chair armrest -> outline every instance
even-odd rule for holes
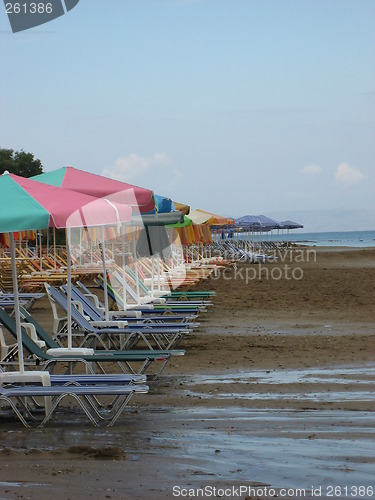
[[[3,360],[7,355],[9,351],[17,346],[17,343],[12,344],[8,345],[5,340],[5,338],[2,330],[0,327],[0,352],[1,360]]]
[[[36,332],[35,326],[33,324],[24,322],[20,324],[25,330],[29,336],[40,348],[44,348],[46,345],[44,341],[39,339],[39,338]]]
[[[142,315],[141,311],[109,311],[109,316],[111,319],[114,318],[121,318],[119,317],[126,318],[140,318],[143,316]]]
[[[90,324],[95,327],[102,328],[106,327],[110,327],[125,328],[128,324],[128,322],[126,321],[107,321],[103,320],[105,321],[90,321]]]
[[[152,300],[152,303],[157,304],[164,304],[166,303],[166,299],[165,298],[155,297],[152,299],[150,294],[149,298]]]
[[[91,293],[85,293],[83,294],[91,300],[92,300],[95,306],[96,307],[100,309],[100,303],[99,299],[95,294]]]
[[[80,301],[72,300],[72,304],[86,320],[90,321],[90,317],[85,314],[84,312],[82,303]]]

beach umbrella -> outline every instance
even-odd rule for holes
[[[235,223],[235,219],[215,214],[200,209],[196,209],[195,213],[196,212],[198,212],[204,215],[209,216],[209,223],[210,225],[221,226],[234,225]]]
[[[156,212],[159,213],[167,213],[176,210],[174,205],[171,199],[157,194],[154,194]]]
[[[268,217],[264,215],[259,215],[258,217],[262,224],[262,231],[266,231],[267,232],[271,231],[271,238],[272,236],[272,230],[275,229],[280,229],[280,222],[272,218]]]
[[[262,215],[245,215],[235,220],[235,225],[238,227],[247,229],[253,233],[256,232],[261,232],[260,238],[262,239],[262,233],[265,232],[271,231],[274,229],[280,229],[280,223],[276,220],[266,216]]]
[[[188,216],[194,225],[207,224],[209,225],[215,223],[216,221],[212,214],[209,213],[191,209]]]
[[[289,220],[284,220],[286,221],[281,221],[280,224],[281,229],[287,229],[287,244],[288,246],[289,236],[289,231],[290,229],[294,229],[303,228],[304,226],[299,223]]]
[[[200,214],[205,215],[210,217],[209,220],[198,228],[194,228],[195,231],[199,231],[199,236],[198,240],[203,243],[208,244],[212,243],[212,239],[211,228],[218,229],[219,225],[222,229],[222,234],[224,234],[224,227],[230,227],[235,224],[235,220],[236,219],[219,215],[199,209],[197,209],[193,212]]]
[[[79,227],[83,226],[88,227],[121,224],[121,222],[127,222],[131,219],[132,209],[127,205],[114,203],[106,198],[98,198],[82,193],[56,187],[37,182],[29,178],[22,177],[12,174],[8,174],[9,178],[42,206],[49,215],[49,224],[45,227],[68,228]],[[17,209],[23,206],[17,205]]]
[[[185,216],[189,214],[190,210],[190,206],[179,202],[174,201],[173,203],[176,210],[181,211]]]
[[[187,227],[191,225],[192,224],[192,220],[187,216],[183,216],[179,221],[174,223],[170,223],[166,224],[166,227],[169,228],[178,228]]]
[[[119,225],[131,219],[131,208],[126,205],[116,205],[106,199],[99,199],[86,195],[47,185],[8,173],[4,173],[0,178],[0,232],[9,233],[12,265],[13,288],[15,300],[15,315],[17,335],[17,340],[19,348],[19,374],[24,375],[24,366],[21,329],[21,322],[19,308],[17,274],[13,232],[37,229],[45,229],[51,226],[58,228],[69,228],[85,226]],[[68,328],[72,327],[68,311]],[[68,257],[68,271],[70,262]]]
[[[112,202],[130,205],[132,209],[133,214],[143,214],[155,212],[155,201],[154,194],[151,190],[95,174],[68,166],[52,171],[34,176],[32,179],[39,182],[61,187],[67,189],[81,193],[83,193],[100,198],[104,197]],[[102,232],[102,239],[101,243],[102,249],[103,270],[104,282],[105,312],[107,320],[109,315],[107,288],[107,279],[105,257],[105,244]],[[124,247],[124,235],[122,234],[123,249]]]
[[[259,215],[257,216],[263,227],[268,229],[269,230],[276,229],[280,228],[280,222],[272,218],[268,217],[264,215]]]
[[[254,231],[266,231],[274,229],[280,228],[280,223],[276,220],[263,215],[245,215],[235,220],[235,226],[250,227]]]
[[[155,203],[153,191],[151,190],[106,177],[78,169],[70,166],[66,166],[53,171],[34,176],[32,179],[37,181],[75,191],[99,198],[106,198],[113,202],[125,204],[129,205],[132,209],[133,213],[145,213],[152,212],[155,208]]]
[[[289,220],[285,220],[287,221],[281,221],[280,224],[281,228],[286,229],[294,229],[301,228],[305,227],[303,225],[296,222]]]

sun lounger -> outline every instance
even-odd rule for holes
[[[25,327],[27,323],[28,324],[33,326],[35,332],[35,336],[43,342],[44,342],[47,349],[58,349],[62,345],[55,341],[29,313],[21,307],[20,310],[21,315],[26,324],[22,325]],[[163,353],[168,352],[169,355],[175,356],[175,355],[179,356],[184,354],[186,352],[183,350],[169,349],[168,350],[164,349],[160,350],[152,349],[152,353]],[[132,349],[126,351],[132,353],[137,352],[143,354],[147,353],[147,350]],[[117,350],[113,350],[110,352],[116,353],[119,351]],[[101,351],[95,351],[98,352],[103,352]]]
[[[196,300],[177,301],[169,298],[164,298],[155,296],[153,297],[152,293],[141,280],[139,283],[141,289],[146,293],[143,296],[137,295],[137,293],[118,270],[114,270],[111,276],[122,288],[125,287],[126,292],[135,303],[144,304],[153,303],[157,308],[160,305],[172,308],[176,307],[179,308],[188,308],[195,307],[202,310],[213,304],[210,301]],[[133,278],[135,281],[135,276]]]
[[[252,245],[250,246],[247,241],[241,240],[224,240],[226,241],[216,242],[215,247],[221,254],[234,260],[238,262],[248,262],[253,263],[262,262],[260,263],[271,262],[277,260],[277,257],[274,255],[267,255],[263,250],[260,254],[259,248],[258,250]]]
[[[84,349],[61,349],[39,325],[37,330],[38,338],[43,330],[44,333],[43,340],[45,341],[48,348],[46,352],[35,343],[27,334],[24,328],[21,329],[23,346],[30,355],[26,363],[48,369],[52,372],[56,364],[64,363],[68,365],[68,371],[70,374],[77,364],[82,363],[86,369],[86,373],[95,373],[94,367],[101,373],[106,373],[103,364],[109,363],[113,363],[117,364],[123,373],[143,374],[154,361],[160,362],[159,368],[154,375],[154,379],[160,374],[171,355],[184,355],[186,351],[180,350],[125,350],[119,351]],[[4,310],[0,309],[0,321],[7,329],[12,336],[16,339],[16,326],[14,321]],[[16,355],[13,350],[12,354],[4,358],[0,363],[1,366],[16,365]],[[26,316],[25,321],[29,318]]]
[[[129,304],[124,304],[123,299],[118,292],[113,289],[110,284],[107,284],[107,293],[109,298],[116,304],[120,311],[124,310],[124,306],[127,313],[128,312],[140,313],[144,317],[164,316],[175,319],[186,318],[187,321],[191,321],[197,317],[199,313],[198,308],[191,311],[178,311],[168,308],[160,309],[162,308],[155,309],[154,305],[150,304],[143,305]],[[103,278],[99,276],[93,280],[103,291],[104,289]]]
[[[127,303],[126,308],[130,310],[140,311],[144,314],[191,314],[197,315],[200,312],[205,312],[208,310],[205,308],[200,308],[193,306],[183,306],[179,307],[178,305],[169,306],[168,304],[162,304],[148,303],[144,304],[134,303],[131,304]],[[107,289],[108,296],[112,298],[116,302],[120,308],[124,308],[123,295],[112,286],[108,284]],[[104,289],[103,282],[103,278],[100,276],[94,280],[100,287]]]
[[[110,321],[106,321],[105,315],[103,310],[97,308],[93,302],[74,285],[72,283],[71,290],[72,299],[75,303],[79,302],[82,306],[83,315],[89,318],[89,321],[102,322],[104,326],[115,326],[120,321],[126,320],[127,323],[130,328],[135,328],[135,324],[141,326],[147,321],[147,326],[181,329],[182,328],[195,328],[199,326],[199,323],[192,323],[177,321],[172,322],[173,318],[171,318],[160,316],[153,317],[148,317],[146,321],[140,314],[140,317],[129,318],[126,316],[119,313],[112,312]],[[67,286],[63,284],[60,288],[65,295],[67,295]]]
[[[109,316],[112,318],[125,318],[129,323],[142,321],[143,322],[156,322],[154,323],[163,322],[161,323],[172,322],[191,323],[199,316],[190,314],[188,315],[180,315],[175,313],[171,314],[161,314],[148,310],[149,314],[142,313],[142,311],[136,310],[119,310],[115,311],[109,311]],[[103,316],[105,312],[105,307],[99,299],[96,294],[92,293],[86,286],[79,281],[77,281],[75,288],[79,287],[81,293],[93,303],[97,310],[101,312]],[[199,323],[194,323],[194,327],[199,326]]]
[[[129,374],[125,373],[105,374],[51,374],[48,372],[38,372],[38,374],[45,373],[49,378],[48,383],[42,385],[87,385],[100,384],[104,385],[109,384],[146,384],[147,380],[147,376],[144,374]],[[11,375],[15,372],[4,372],[0,366],[0,386],[3,381],[3,375],[6,374]],[[12,383],[12,377],[9,377],[8,382]],[[28,371],[29,374],[34,372]],[[18,380],[21,380],[21,375]]]
[[[6,298],[4,299],[0,298],[0,307],[4,308],[5,309],[14,309],[14,299],[12,298]],[[24,305],[28,304],[27,303],[26,301],[21,299],[19,302]]]
[[[44,297],[46,295],[43,293],[38,293],[34,292],[36,293],[19,293],[19,298],[27,309],[31,309],[32,306],[35,302],[37,300]],[[3,300],[7,300],[14,301],[14,294],[12,293],[0,292],[0,305]]]
[[[148,393],[148,386],[131,384],[120,384],[116,385],[112,384],[74,385],[62,385],[54,384],[50,386],[32,385],[0,387],[0,402],[8,404],[25,427],[29,427],[36,422],[39,427],[43,427],[52,416],[61,402],[66,397],[73,397],[92,423],[98,427],[103,421],[109,426],[113,425],[129,402],[130,398],[135,394]],[[49,410],[43,413],[42,421],[38,420],[38,415],[40,418],[40,405],[35,404],[37,398],[52,398],[51,407]],[[98,397],[111,397],[110,405],[99,404]]]
[[[211,297],[214,292],[197,292],[199,291],[172,292],[168,290],[166,291],[161,290],[160,294],[160,298],[165,299],[167,303],[174,303],[179,301],[186,302],[190,304],[202,304],[211,305],[207,298]],[[139,286],[146,295],[150,295],[151,293],[150,289],[146,286],[145,282],[138,278]],[[136,279],[136,276],[132,269],[128,268],[127,267],[126,274],[132,278],[135,283]]]
[[[141,339],[149,349],[171,349],[177,346],[180,342],[185,334],[190,333],[192,329],[186,328],[184,324],[181,324],[181,328],[169,328],[145,324],[121,325],[121,321],[118,322],[118,326],[106,326],[106,322],[96,321],[91,323],[81,312],[72,306],[71,314],[75,327],[79,330],[81,339],[80,347],[96,345],[95,342],[99,342],[103,348],[108,348],[108,345],[103,342],[104,337],[110,346],[125,348],[134,347]],[[57,289],[46,284],[46,288],[54,314],[56,314],[56,304],[66,313],[68,306],[66,297],[60,293]],[[61,342],[66,335],[66,329],[65,327],[56,332],[54,330],[55,338]]]

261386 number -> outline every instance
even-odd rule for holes
[[[326,496],[329,497],[372,497],[374,494],[374,490],[372,486],[364,487],[366,486],[327,486],[326,491]]]
[[[18,14],[23,13],[28,14],[26,13],[35,14],[43,14],[45,13],[50,14],[53,12],[53,8],[52,3],[48,2],[49,3],[41,3],[43,2],[35,3],[31,3],[29,4],[25,3],[21,3],[15,2],[17,3],[7,3],[5,4],[7,14]]]

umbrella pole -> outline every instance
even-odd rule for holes
[[[158,292],[162,291],[161,290],[161,278],[160,261],[160,257],[158,253],[157,267],[158,277]]]
[[[82,264],[82,228],[79,228],[79,262],[81,266]]]
[[[71,297],[72,293],[71,278],[71,257],[70,246],[71,234],[70,229],[66,229],[66,238],[67,260],[67,317],[67,321],[68,333],[67,331],[68,339],[68,349],[71,350],[72,348],[72,312],[71,308],[72,306]]]
[[[121,226],[121,243],[122,259],[122,263],[123,281],[124,279],[123,288],[123,309],[125,312],[127,308],[126,305],[126,293],[125,278],[126,272],[125,251],[125,230],[124,226]]]
[[[105,247],[104,230],[104,226],[101,226],[101,235],[102,257],[103,264],[104,286],[104,291],[105,311],[105,315],[106,321],[109,321],[109,315],[108,294],[108,288],[107,277],[106,262]]]
[[[153,300],[154,298],[154,284],[153,286],[154,280],[154,256],[152,253],[151,257],[152,263],[152,271],[151,288],[151,296]]]
[[[54,256],[54,268],[56,271],[56,235],[55,226],[53,226],[53,240]]]
[[[39,242],[40,258],[40,271],[44,270],[43,269],[42,254],[42,235],[40,230],[39,233]]]
[[[20,374],[23,375],[24,373],[24,367],[23,348],[21,328],[21,322],[19,306],[18,282],[17,277],[17,271],[15,255],[15,247],[14,236],[12,232],[10,234],[9,232],[10,240],[11,261],[12,269],[13,289],[14,297],[14,302],[15,316],[18,350],[19,366]]]
[[[136,287],[136,291],[138,299],[139,299],[140,295],[139,282],[139,277],[138,268],[137,255],[135,237],[135,233],[133,229],[132,234],[133,247],[135,263],[135,267]]]

